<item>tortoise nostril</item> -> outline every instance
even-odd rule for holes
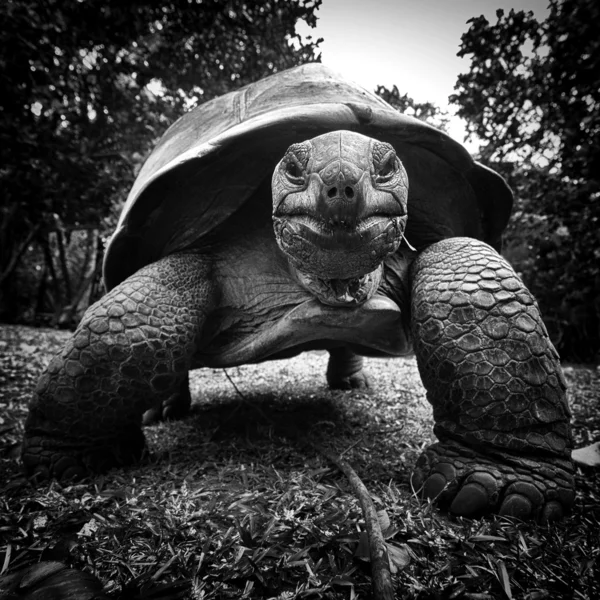
[[[340,197],[349,199],[353,199],[355,195],[355,191],[353,187],[349,186],[343,187],[343,192],[335,186],[333,186],[327,190],[327,198],[332,199]]]

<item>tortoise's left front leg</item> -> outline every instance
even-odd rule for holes
[[[440,442],[427,449],[418,461],[412,482],[429,498],[435,498],[456,514],[472,516],[493,512],[544,521],[561,517],[574,501],[573,469],[570,457],[571,439],[564,381],[557,354],[549,339],[534,299],[506,261],[487,245],[469,238],[453,238],[434,244],[420,255],[413,266],[412,309],[414,344],[421,376],[434,411],[435,433]]]

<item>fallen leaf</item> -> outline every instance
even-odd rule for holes
[[[410,553],[406,544],[398,545],[387,543],[386,545],[390,562],[390,571],[394,574],[406,568],[410,563],[411,558]]]
[[[600,441],[583,448],[579,448],[572,451],[572,457],[573,461],[579,464],[590,467],[595,467],[600,466]]]
[[[508,540],[503,537],[491,535],[476,535],[468,538],[468,541],[473,542],[507,542]]]
[[[380,527],[382,531],[383,531],[389,528],[391,524],[388,514],[386,510],[379,510],[378,512],[377,510],[377,515]]]
[[[497,564],[498,573],[500,582],[505,593],[509,600],[512,600],[513,596],[512,595],[509,577],[506,567],[503,561],[499,560]]]
[[[77,535],[87,537],[93,537],[95,533],[98,529],[99,525],[95,518],[92,518],[91,520],[84,524],[80,530]]]

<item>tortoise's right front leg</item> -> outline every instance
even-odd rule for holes
[[[142,413],[159,405],[179,388],[189,369],[206,316],[214,304],[214,291],[210,282],[206,259],[191,253],[170,256],[145,267],[115,288],[87,311],[80,325],[62,352],[53,359],[39,381],[26,423],[22,457],[25,468],[33,477],[66,479],[76,478],[132,462],[141,456],[145,443],[141,427]]]

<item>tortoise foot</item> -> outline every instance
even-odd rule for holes
[[[53,478],[62,481],[79,480],[92,475],[105,472],[114,467],[130,465],[140,460],[146,448],[144,435],[139,427],[130,427],[126,433],[117,438],[103,439],[98,445],[90,446],[88,440],[86,445],[80,442],[31,433],[24,438],[22,458],[25,470],[36,481],[48,480]]]
[[[363,390],[369,389],[370,386],[368,377],[364,371],[360,369],[360,371],[349,376],[337,378],[328,378],[328,384],[330,389],[335,390],[350,390],[354,389]]]
[[[459,516],[478,517],[491,513],[545,522],[561,519],[574,502],[574,483],[572,463],[566,459],[543,456],[524,457],[501,452],[485,454],[455,441],[447,441],[431,445],[418,459],[412,479],[413,488],[424,497],[436,501],[440,506]]]
[[[187,376],[180,386],[179,390],[171,395],[165,400],[148,410],[143,415],[142,422],[144,426],[163,421],[182,419],[189,414],[191,405],[191,397],[189,389],[189,379]]]
[[[369,388],[369,380],[363,368],[363,360],[362,356],[357,355],[347,348],[343,347],[330,350],[330,355],[326,375],[328,385],[331,390],[346,390],[357,389],[364,390]]]

